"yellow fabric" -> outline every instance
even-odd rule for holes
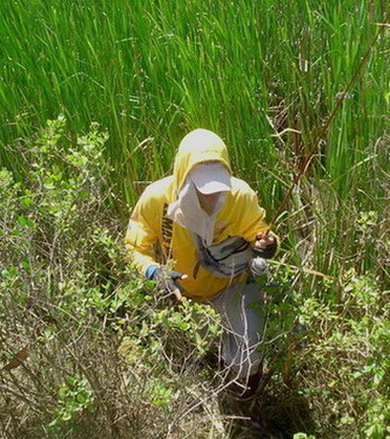
[[[173,175],[155,182],[148,186],[141,196],[134,209],[131,216],[125,240],[129,250],[131,259],[140,273],[144,275],[148,266],[158,264],[154,244],[158,243],[162,253],[159,262],[164,263],[169,260],[173,260],[175,269],[188,275],[188,279],[179,282],[185,290],[184,295],[198,301],[207,301],[234,281],[241,281],[246,277],[241,275],[239,279],[218,278],[200,266],[194,278],[194,271],[198,264],[196,249],[189,231],[165,217],[164,212],[169,204],[174,201],[188,174],[196,164],[211,160],[219,161],[231,172],[227,149],[223,141],[215,134],[206,130],[198,129],[188,134],[181,142],[176,156]],[[232,191],[227,194],[224,206],[217,216],[213,243],[221,242],[230,236],[236,236],[241,237],[250,242],[254,241],[257,233],[267,231],[267,226],[264,221],[265,213],[264,209],[259,206],[256,194],[245,182],[232,176]]]

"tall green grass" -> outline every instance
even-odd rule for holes
[[[263,203],[270,213],[274,211],[302,155],[307,154],[318,139],[319,128],[336,103],[338,93],[342,92],[372,41],[385,14],[386,3],[378,1],[294,0],[287,3],[279,0],[228,2],[221,0],[192,0],[181,4],[166,0],[109,0],[76,2],[68,0],[19,0],[0,4],[0,56],[3,64],[0,73],[0,109],[2,116],[0,132],[0,161],[16,172],[24,173],[11,146],[18,139],[28,138],[44,121],[62,113],[67,117],[70,142],[77,132],[86,131],[93,120],[111,133],[106,152],[113,165],[113,180],[117,182],[120,196],[130,204],[134,202],[147,181],[161,177],[170,171],[176,148],[181,138],[190,130],[200,126],[214,130],[224,138],[230,149],[236,173],[258,189]],[[362,72],[354,83],[345,102],[333,121],[316,160],[315,173],[311,174],[309,182],[337,199],[341,207],[353,201],[353,209],[366,211],[384,209],[386,202],[383,168],[389,165],[389,157],[384,151],[388,144],[390,80],[388,32],[382,34]],[[334,242],[346,239],[346,229],[354,226],[345,221],[349,213],[326,217],[335,227],[331,235],[322,235],[321,253],[325,255]],[[347,241],[353,245],[353,232]]]

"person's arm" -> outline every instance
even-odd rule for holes
[[[252,243],[254,247],[255,254],[266,259],[271,258],[275,255],[279,244],[279,239],[274,233],[269,231],[268,225],[265,221],[265,210],[259,206],[258,198],[255,192],[248,187],[247,189],[241,196],[239,211],[242,213],[240,222],[241,236],[246,240]]]
[[[136,268],[143,276],[152,277],[153,267],[158,267],[159,265],[155,260],[155,255],[153,249],[153,245],[158,239],[159,227],[158,229],[159,220],[158,222],[160,204],[149,195],[148,190],[145,190],[133,210],[130,219],[125,239],[126,246],[128,250],[130,262],[134,264]]]

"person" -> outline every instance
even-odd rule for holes
[[[149,185],[144,191],[135,206],[131,215],[125,239],[132,261],[139,272],[148,279],[156,280],[158,284],[179,298],[183,296],[194,301],[208,303],[221,315],[224,329],[222,340],[221,356],[226,367],[233,372],[242,390],[241,397],[249,396],[255,392],[261,375],[261,354],[260,347],[264,325],[263,298],[252,277],[265,271],[265,260],[274,256],[279,243],[276,235],[269,231],[265,219],[265,210],[259,206],[257,195],[246,182],[233,176],[226,145],[218,135],[206,129],[196,129],[185,136],[179,146],[174,163],[173,174]],[[174,270],[168,270],[168,266],[174,261]],[[159,249],[156,253],[156,243]]]

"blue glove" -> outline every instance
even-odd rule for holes
[[[178,280],[187,278],[187,275],[184,274],[175,270],[168,270],[164,267],[156,266],[149,266],[146,272],[147,279],[156,281],[157,287],[161,290],[166,290],[167,292],[175,294],[176,296],[185,290],[177,283]]]

